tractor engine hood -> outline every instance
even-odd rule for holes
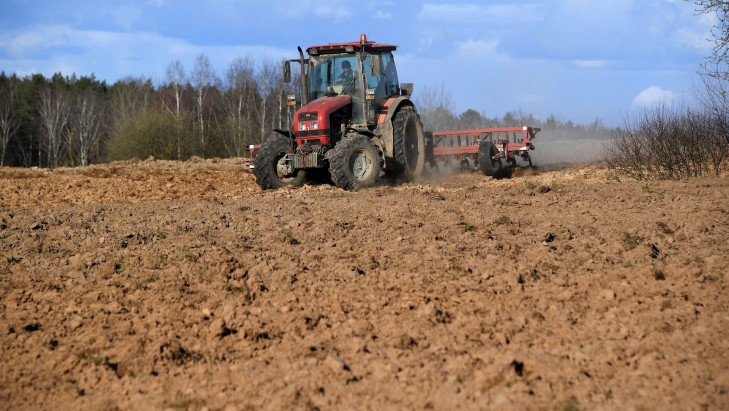
[[[318,140],[322,144],[329,144],[329,140],[331,133],[330,115],[334,112],[347,105],[351,104],[352,100],[351,96],[345,95],[336,95],[338,96],[323,97],[313,101],[301,107],[295,114],[293,128],[295,132],[297,143],[301,144],[305,141]]]

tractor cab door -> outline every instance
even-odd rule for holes
[[[389,52],[380,54],[366,54],[363,63],[365,70],[368,89],[374,89],[375,101],[378,111],[385,103],[389,97],[399,95],[400,93],[398,77],[394,59],[392,53]]]
[[[362,87],[363,81],[362,74],[363,70],[359,60],[356,55],[347,55],[334,58],[332,66],[334,72],[332,77],[333,81],[332,86],[337,94],[342,95],[349,95],[352,99],[352,115],[351,124],[362,124],[365,122],[364,113],[364,91]]]

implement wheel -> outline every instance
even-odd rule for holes
[[[487,140],[484,140],[479,143],[479,150],[478,157],[479,167],[485,176],[495,176],[502,171],[502,164],[500,159],[494,159],[492,158],[498,154],[498,150],[492,142]]]
[[[285,136],[279,135],[275,135],[262,144],[261,148],[256,153],[253,172],[256,178],[257,184],[263,189],[275,189],[287,186],[299,186],[303,185],[305,178],[305,170],[295,170],[289,173],[285,160],[286,154],[289,153],[291,146],[291,140]]]
[[[361,135],[355,135],[343,138],[335,147],[329,161],[329,169],[332,180],[337,187],[347,190],[356,190],[373,186],[378,178],[382,167],[378,148],[374,144],[368,137]]]

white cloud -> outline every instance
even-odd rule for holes
[[[713,47],[713,43],[709,40],[712,36],[711,31],[714,26],[718,24],[718,20],[716,14],[701,14],[693,24],[680,28],[674,33],[673,38],[678,45],[688,46],[703,52],[706,52]]]
[[[276,7],[279,12],[289,17],[304,18],[312,14],[317,17],[339,20],[350,18],[353,15],[349,3],[343,0],[333,0],[326,2],[314,0],[287,0],[276,2]]]
[[[456,48],[459,56],[466,58],[480,58],[494,54],[499,43],[498,40],[491,40],[487,41],[483,40],[469,40],[457,43],[456,44]]]
[[[613,65],[613,62],[608,60],[576,60],[572,62],[576,67],[584,69],[601,69],[608,68]]]
[[[635,108],[650,107],[659,104],[668,104],[676,100],[677,94],[672,91],[663,89],[657,86],[650,86],[642,91],[633,98],[632,105]]]
[[[606,1],[584,0],[553,0],[542,4],[550,3],[550,7],[542,6],[545,11],[543,20],[536,24],[528,24],[505,34],[501,42],[502,51],[515,55],[580,62],[579,67],[590,68],[612,60],[612,69],[616,65],[622,67],[658,67],[669,69],[685,63],[695,61],[696,55],[706,55],[706,41],[712,21],[711,16],[695,16],[692,1],[672,1],[618,0]]]
[[[223,73],[227,67],[235,58],[249,56],[260,57],[283,58],[289,55],[291,51],[260,45],[220,46],[200,46],[181,39],[162,36],[156,33],[142,32],[132,33],[74,29],[67,26],[58,26],[37,26],[25,31],[10,33],[0,30],[0,43],[0,55],[5,54],[12,55],[12,59],[0,59],[0,65],[4,70],[21,74],[40,73],[48,76],[59,71],[66,76],[74,73],[81,75],[95,74],[97,78],[112,82],[128,76],[146,76],[159,81],[164,80],[167,64],[178,59],[188,70],[193,66],[196,57],[203,53],[209,57],[213,66],[218,73]]]
[[[50,47],[61,46],[68,43],[67,32],[71,29],[67,26],[47,26],[24,30],[0,31],[0,50],[3,50],[16,57],[21,57],[29,52],[39,48],[46,48]]]
[[[314,13],[317,17],[331,17],[337,19],[343,19],[351,17],[352,13],[346,8],[333,6],[321,5],[315,8]]]
[[[541,103],[547,100],[547,96],[541,94],[533,93],[532,94],[522,95],[524,96],[519,96],[518,99],[522,102],[528,104],[534,104]]]
[[[117,8],[109,11],[109,12],[114,18],[119,26],[124,28],[128,30],[132,28],[134,24],[140,20],[144,16],[144,12],[140,9],[136,7],[130,6],[121,6]]]
[[[530,21],[532,22],[541,20],[544,14],[540,9],[539,5],[533,3],[515,4],[479,5],[475,4],[429,4],[424,4],[417,16],[417,19],[439,21],[445,21],[453,23],[467,23],[496,24],[515,24]]]

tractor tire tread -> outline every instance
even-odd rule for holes
[[[275,166],[273,163],[278,154],[288,151],[291,143],[287,137],[279,135],[275,135],[265,142],[262,145],[255,157],[253,173],[256,178],[256,183],[263,189],[277,189],[288,185],[295,186],[300,186],[304,184],[305,172],[301,169],[292,181],[283,181],[276,175]]]

